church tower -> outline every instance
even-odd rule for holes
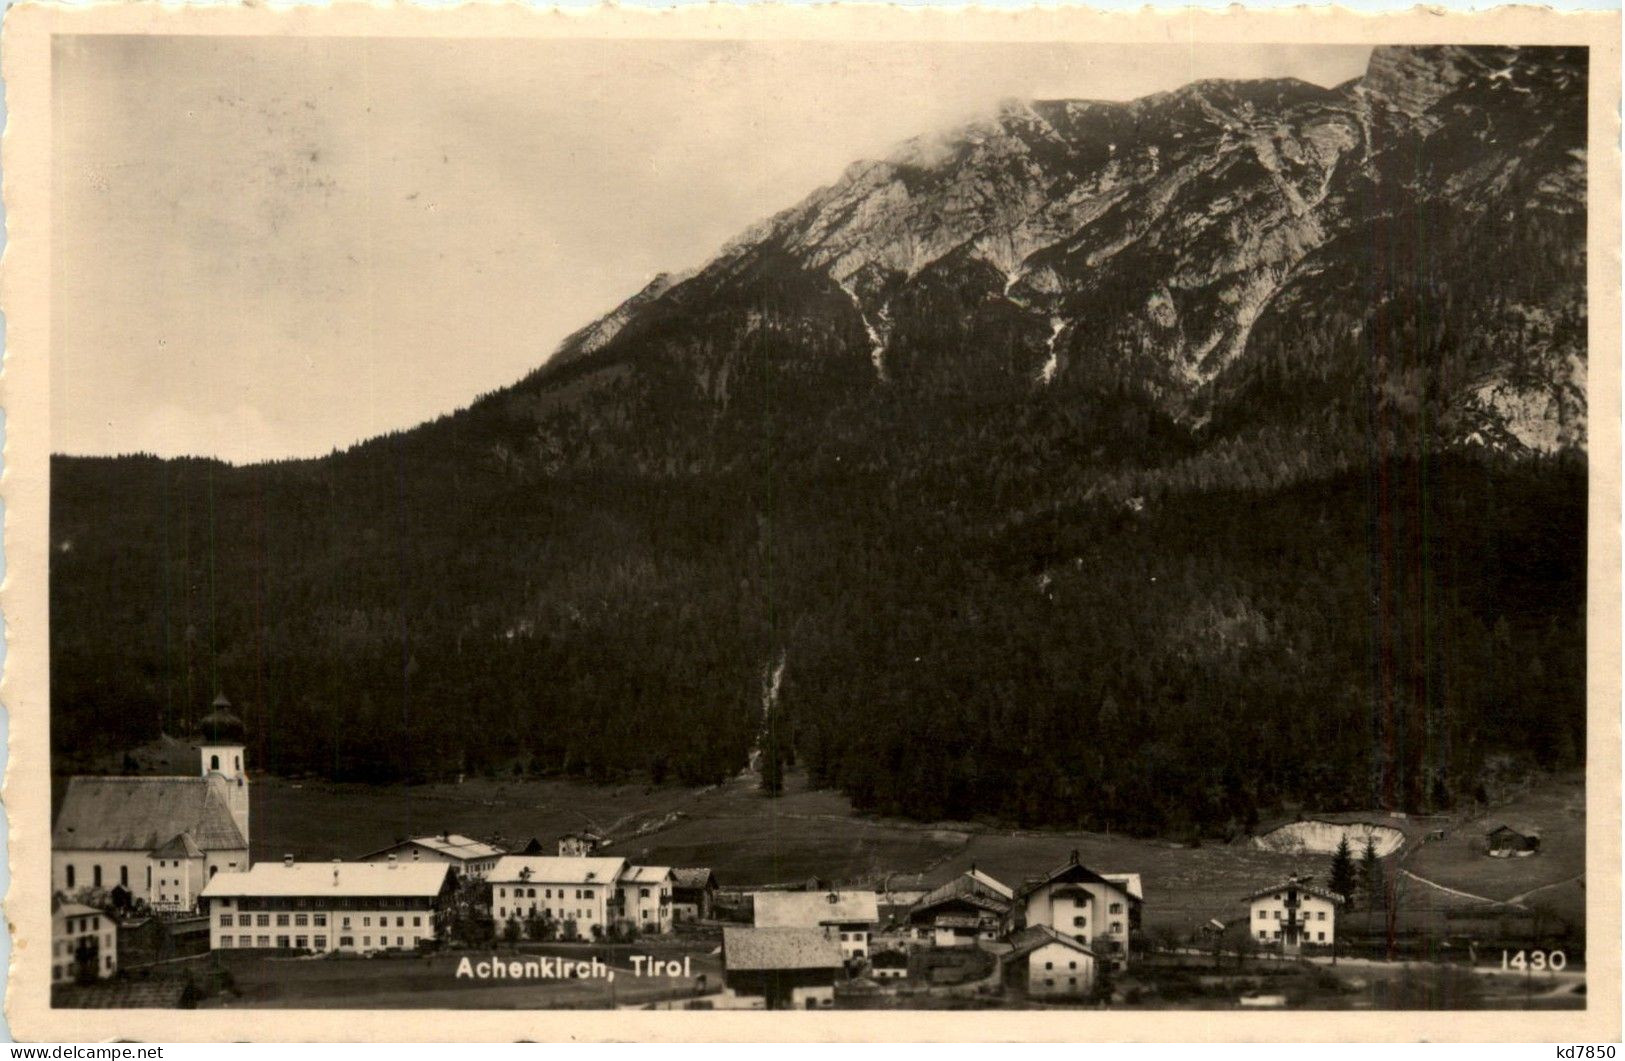
[[[214,699],[211,712],[199,723],[201,775],[206,779],[218,776],[224,783],[228,806],[245,842],[250,841],[249,822],[249,784],[245,761],[246,729],[243,722],[232,712],[224,693]]]

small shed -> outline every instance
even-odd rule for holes
[[[1540,848],[1540,832],[1538,828],[1521,823],[1500,822],[1494,825],[1486,831],[1486,851],[1492,857],[1525,857],[1535,854]]]

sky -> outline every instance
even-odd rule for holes
[[[1203,78],[1295,77],[1329,86],[1363,73],[1368,47],[980,43],[474,40],[106,36],[58,38],[54,66],[52,446],[55,452],[197,454],[240,462],[311,456],[431,419],[518,379],[547,359],[562,338],[641,288],[656,273],[700,266],[737,233],[836,179],[853,160],[885,156],[898,141],[976,120],[1007,98],[1131,99]]]

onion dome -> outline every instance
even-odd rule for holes
[[[198,727],[200,736],[209,743],[230,744],[245,744],[246,728],[242,720],[231,711],[230,705],[223,693],[214,699],[211,712],[201,719]]]

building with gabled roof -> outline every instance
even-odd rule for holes
[[[202,897],[209,920],[211,949],[248,949],[310,952],[412,950],[438,937],[440,916],[455,887],[455,871],[446,863],[356,862],[297,862],[290,856],[280,863],[261,863],[244,872],[218,875],[204,886]]]
[[[862,890],[846,891],[830,890],[826,891],[759,891],[754,894],[754,925],[759,928],[817,928],[839,943],[844,954],[851,959],[868,957],[872,933],[880,920],[875,892]]]
[[[362,856],[360,860],[365,862],[386,861],[392,855],[402,862],[436,862],[452,865],[462,877],[484,879],[506,852],[496,846],[458,834],[442,833],[438,835],[410,838]]]
[[[713,916],[715,895],[718,885],[714,872],[709,867],[673,867],[672,903],[673,921],[709,920]]]
[[[621,857],[581,857],[506,855],[489,872],[492,913],[499,928],[510,920],[522,923],[535,916],[558,924],[565,938],[593,938],[608,931],[622,916],[617,885],[628,863]]]
[[[665,866],[629,866],[623,870],[618,882],[619,919],[646,933],[666,933],[671,930],[673,917],[672,899],[673,891],[673,870]]]
[[[1003,980],[1007,986],[1036,998],[1075,998],[1087,995],[1094,988],[1098,957],[1090,946],[1047,925],[1034,925],[1020,931],[1011,938],[1012,950],[1001,957]]]
[[[1013,889],[973,868],[931,891],[912,907],[907,915],[911,937],[915,943],[943,946],[974,946],[980,940],[991,942],[998,938],[1010,914],[1013,902]]]
[[[1486,852],[1493,857],[1526,857],[1539,851],[1542,832],[1536,827],[1520,822],[1496,822],[1485,831]]]
[[[1279,947],[1283,953],[1298,953],[1303,945],[1330,946],[1335,943],[1336,914],[1344,899],[1333,891],[1310,884],[1310,879],[1293,876],[1278,884],[1253,892],[1241,900],[1249,904],[1248,934],[1260,943]]]
[[[722,953],[725,985],[729,994],[746,1008],[785,1009],[817,1009],[833,1007],[835,985],[844,975],[845,957],[839,944],[818,928],[784,927],[749,928],[728,926],[723,929]]]
[[[1011,928],[1045,926],[1088,946],[1103,959],[1120,966],[1128,964],[1133,929],[1139,924],[1139,899],[1134,893],[1139,878],[1134,874],[1101,874],[1081,864],[1074,849],[1069,860],[1042,877],[1027,881],[1013,900]]]
[[[79,903],[54,901],[52,913],[52,985],[103,979],[113,976],[118,966],[118,928],[114,919],[101,911]]]

